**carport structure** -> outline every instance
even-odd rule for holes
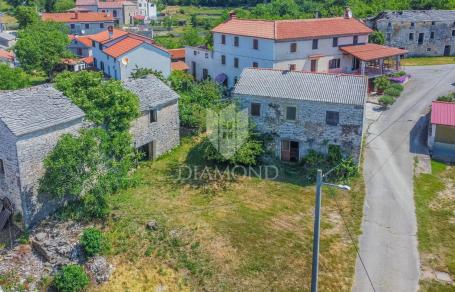
[[[361,75],[365,75],[369,78],[374,78],[382,75],[396,72],[400,70],[400,58],[408,52],[407,50],[375,44],[369,43],[368,44],[344,46],[340,47],[340,50],[344,53],[353,56],[353,73],[357,73]]]

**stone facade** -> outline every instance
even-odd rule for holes
[[[270,134],[273,138],[271,146],[278,158],[281,156],[281,140],[289,140],[299,142],[299,159],[303,158],[307,153],[310,148],[322,153],[327,153],[328,145],[339,145],[342,151],[345,156],[352,156],[355,161],[359,162],[360,158],[362,142],[364,115],[364,106],[342,104],[326,103],[302,100],[279,99],[254,96],[237,96],[241,107],[249,109],[251,119],[259,131],[266,134]],[[326,122],[326,111],[333,111],[339,113],[339,123],[336,125],[328,125]],[[291,121],[286,119],[286,107],[296,107],[296,119]],[[260,103],[260,116],[251,116],[251,103]]]
[[[142,112],[140,117],[134,122],[130,131],[134,137],[134,142],[137,149],[152,142],[154,146],[152,158],[156,158],[179,145],[179,119],[178,104],[176,100],[170,103],[159,104],[148,110]],[[150,116],[154,111],[156,111],[156,122],[150,122]]]
[[[412,11],[390,12],[385,12],[367,21],[370,26],[382,32],[385,37],[386,44],[391,46],[405,49],[409,51],[408,56],[455,56],[455,11],[436,11]]]

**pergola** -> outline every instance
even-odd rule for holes
[[[347,54],[351,55],[359,60],[360,60],[360,75],[366,75],[368,74],[367,70],[376,75],[384,75],[386,67],[391,68],[390,64],[386,65],[384,61],[389,60],[394,57],[395,59],[395,70],[400,70],[400,56],[401,56],[409,52],[406,50],[374,44],[369,43],[367,44],[360,45],[344,46],[340,47],[340,50]],[[371,66],[367,66],[368,63]]]

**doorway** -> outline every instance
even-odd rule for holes
[[[450,56],[451,52],[451,47],[450,45],[446,45],[444,49],[444,56]]]
[[[317,60],[311,60],[311,72],[316,72],[317,70]]]
[[[140,147],[139,147],[138,151],[143,154],[142,159],[143,160],[151,160],[155,159],[156,153],[156,145],[155,141],[153,141],[151,142],[146,144]]]
[[[290,140],[282,140],[281,145],[281,160],[283,161],[294,162],[298,162],[299,160],[299,142]]]

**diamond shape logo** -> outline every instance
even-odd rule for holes
[[[249,126],[248,109],[238,110],[234,104],[231,104],[219,111],[207,110],[206,116],[207,134],[210,141],[215,148],[224,158],[228,159],[232,157],[245,142],[248,136]]]

